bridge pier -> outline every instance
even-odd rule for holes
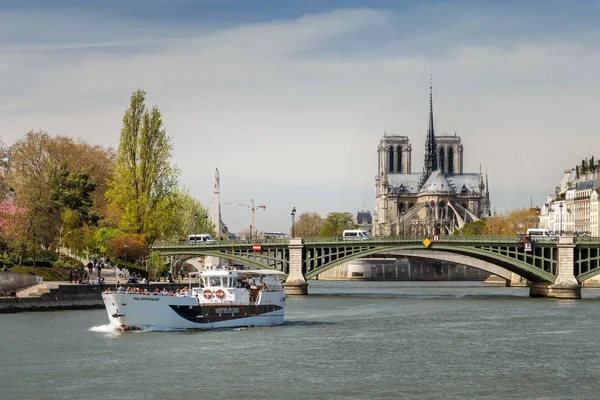
[[[506,287],[524,287],[528,286],[528,280],[524,279],[519,275],[511,271],[510,275],[510,279],[506,280]]]
[[[581,299],[581,285],[574,276],[574,252],[575,244],[572,236],[559,236],[557,245],[558,249],[558,256],[557,275],[554,283],[531,282],[530,287],[530,297],[543,297],[567,299]]]
[[[303,261],[303,246],[301,238],[290,239],[289,250],[289,273],[286,282],[283,284],[286,295],[308,295],[308,284],[305,279],[302,271]]]

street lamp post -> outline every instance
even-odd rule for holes
[[[127,259],[127,249],[128,245],[124,245],[124,259],[126,265]]]
[[[560,214],[560,230],[559,235],[562,236],[563,234],[563,203],[561,203],[559,204]]]
[[[291,212],[292,223],[291,234],[292,238],[296,237],[295,236],[294,226],[295,224],[295,220],[296,210],[294,206]]]
[[[402,234],[404,237],[405,233],[405,220],[404,222],[405,211],[403,211],[405,210],[401,211],[402,225]]]
[[[194,228],[193,230],[194,240],[195,242],[196,229],[196,225],[198,214],[197,212],[196,212],[193,217],[194,221]]]
[[[430,235],[431,233],[431,215],[432,211],[431,207],[429,203],[427,203],[425,204],[426,216],[426,222],[425,220],[426,228],[425,233],[426,235]]]

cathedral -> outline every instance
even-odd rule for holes
[[[485,179],[482,173],[463,173],[463,148],[460,137],[455,134],[436,136],[434,130],[432,88],[430,84],[429,115],[423,170],[419,173],[411,173],[411,153],[412,149],[407,136],[383,134],[378,146],[378,160],[376,182],[376,205],[373,217],[373,234],[377,236],[406,235],[440,235],[451,234],[466,223],[476,221],[490,216],[490,206],[487,173]]]

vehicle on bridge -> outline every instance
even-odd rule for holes
[[[555,232],[547,229],[535,228],[528,228],[526,236],[532,241],[554,241],[558,239],[558,237]]]
[[[192,234],[188,236],[188,243],[214,243],[215,241],[210,234]]]
[[[176,293],[156,290],[152,292],[139,289],[125,289],[121,287],[116,291],[107,290],[101,295],[112,327],[121,331],[144,330],[183,330],[190,329],[205,330],[221,328],[282,325],[284,321],[285,294],[281,280],[282,272],[271,270],[237,270],[222,268],[212,268],[200,272],[200,284],[192,288],[191,280],[189,287]]]
[[[344,241],[345,240],[368,240],[370,237],[368,231],[359,229],[354,229],[352,230],[344,230],[342,236]]]

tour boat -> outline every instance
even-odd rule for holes
[[[221,328],[227,328],[282,325],[284,320],[285,296],[281,280],[282,272],[271,270],[236,270],[224,268],[209,268],[200,273],[200,285],[191,286],[175,293],[162,291],[157,288],[152,291],[147,290],[119,288],[115,291],[106,290],[102,295],[111,325],[123,331],[140,330],[167,330],[192,329],[205,330]]]

